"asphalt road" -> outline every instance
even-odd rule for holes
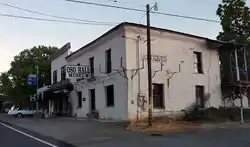
[[[1,123],[0,125],[0,146],[3,147],[52,147],[50,146],[45,144],[29,137],[22,134],[4,126]]]
[[[22,118],[23,119],[6,117],[0,115],[0,147],[49,147],[49,146],[31,138],[5,127],[1,125],[1,121],[4,123],[21,131],[29,134],[40,139],[51,143],[57,147],[137,147],[141,146],[146,147],[250,147],[250,125],[242,125],[241,127],[219,128],[195,130],[185,132],[173,133],[162,133],[162,136],[152,136],[148,133],[136,132],[127,132],[121,131],[119,126],[103,123],[98,123],[90,121],[77,121],[60,118],[54,119],[48,119]]]

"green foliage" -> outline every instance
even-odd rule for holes
[[[217,37],[218,40],[237,43],[246,45],[247,58],[250,58],[249,48],[250,42],[250,13],[249,8],[246,4],[246,0],[222,0],[222,2],[218,7],[216,13],[219,17],[221,21],[222,30]],[[232,49],[230,52],[229,48],[226,53],[224,49],[220,54],[221,68],[222,81],[228,82],[231,80],[236,80],[236,72],[234,68],[231,69],[231,66],[234,66],[235,64],[234,56],[232,56]],[[240,70],[240,71],[244,71],[244,65],[243,50],[238,50],[238,62]],[[242,81],[246,77],[241,77]],[[248,64],[250,63],[248,59]],[[231,59],[229,58],[232,57]]]
[[[195,109],[190,112],[185,113],[184,120],[191,121],[211,121],[215,122],[228,121],[240,121],[240,109],[238,108],[232,108],[234,107],[229,108],[221,107],[217,108],[209,107],[211,108],[201,109]],[[244,109],[244,119],[246,120],[250,120],[250,110],[248,109]]]
[[[9,96],[9,94],[10,94],[13,87],[11,79],[9,78],[9,74],[6,72],[2,73],[1,72],[0,79],[0,94],[5,96]]]
[[[37,46],[39,47],[34,47],[30,49],[26,49],[22,51],[17,55],[15,56],[13,61],[11,62],[11,66],[10,70],[6,73],[1,74],[0,82],[1,81],[6,84],[4,84],[0,85],[0,89],[1,89],[0,93],[10,97],[14,103],[27,102],[30,94],[34,94],[36,91],[36,87],[34,86],[29,86],[27,82],[28,80],[27,78],[29,74],[36,74],[36,66],[40,67],[39,68],[39,87],[42,87],[44,83],[45,85],[50,84],[50,65],[51,61],[50,56],[59,49],[55,47]],[[11,83],[6,85],[8,86],[5,85],[9,82]],[[8,88],[11,87],[10,89]]]
[[[246,0],[222,0],[222,2],[223,3],[219,4],[216,14],[220,17],[223,32],[220,32],[218,36],[217,37],[218,40],[227,41],[232,41],[245,44],[245,43],[249,43],[250,31],[250,13],[249,9],[246,5]]]

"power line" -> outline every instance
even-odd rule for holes
[[[25,19],[34,20],[45,21],[54,22],[67,23],[78,24],[93,25],[97,25],[110,26],[114,26],[111,24],[103,24],[91,23],[85,22],[73,21],[59,20],[51,19],[47,19],[32,17],[22,16],[7,14],[0,13],[0,16],[9,17],[16,18]]]
[[[79,3],[91,5],[106,7],[113,8],[121,9],[126,10],[141,12],[146,12],[145,10],[133,8],[118,6],[103,4],[91,2],[84,1],[74,0],[64,0],[67,1],[77,3]],[[154,14],[169,16],[174,17],[176,17],[188,19],[203,21],[218,23],[220,23],[220,21],[216,20],[209,19],[196,17],[190,16],[181,15],[168,13],[158,12],[150,12]]]
[[[196,17],[188,16],[181,15],[168,13],[158,12],[152,12],[150,13],[163,15],[177,17],[189,19],[197,20],[211,22],[220,23],[220,21],[216,20],[208,19],[204,18],[200,18]]]
[[[111,2],[118,4],[116,3],[125,4],[131,4],[135,5],[135,4],[140,7],[145,7],[145,5],[140,4],[136,4],[136,2],[134,1],[127,1],[113,0],[105,0]]]
[[[119,23],[109,22],[103,22],[99,21],[85,20],[76,18],[66,17],[53,15],[41,12],[39,12],[23,8],[12,5],[5,3],[0,2],[0,4],[5,6],[13,8],[24,11],[32,13],[41,15],[46,16],[52,17],[60,19],[72,20],[77,21],[92,23],[108,24],[117,24]]]
[[[130,8],[126,7],[116,6],[112,5],[104,4],[97,3],[84,1],[74,0],[64,0],[66,1],[78,3],[80,3],[92,5],[100,6],[112,8],[116,8],[126,10],[136,11],[141,12],[145,12],[145,10],[142,10],[134,8]]]

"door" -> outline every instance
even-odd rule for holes
[[[196,103],[198,107],[203,108],[205,107],[204,92],[204,86],[197,85],[196,88]]]
[[[153,83],[153,108],[156,109],[165,109],[165,105],[164,102],[165,104],[164,97],[164,92],[163,88],[164,86],[163,84],[159,84]]]
[[[91,89],[89,90],[90,94],[90,110],[93,111],[96,109],[95,104],[95,89]]]

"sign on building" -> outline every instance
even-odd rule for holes
[[[66,78],[68,79],[72,78],[76,79],[81,78],[89,78],[90,76],[90,69],[89,65],[67,65],[66,68]]]
[[[152,54],[151,57],[151,61],[155,63],[162,63],[160,62],[165,63],[167,60],[167,56],[161,55],[156,55]],[[143,57],[146,62],[147,60],[147,55],[144,55]]]

